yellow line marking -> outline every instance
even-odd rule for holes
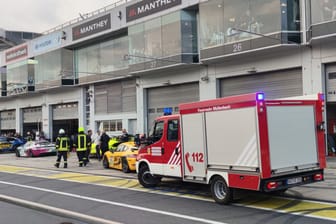
[[[32,170],[34,169],[21,167],[12,166],[0,165],[0,171],[4,172],[13,173],[18,173],[24,171]]]
[[[332,203],[317,202],[304,200],[283,198],[275,197],[268,197],[260,196],[259,200],[249,200],[249,199],[239,202],[239,205],[260,209],[264,209],[269,210],[281,212],[289,214],[293,214],[312,217],[325,219],[332,220],[336,220],[336,204]]]

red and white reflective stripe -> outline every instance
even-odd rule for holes
[[[154,156],[162,156],[162,154],[161,147],[152,147],[151,150],[151,155]]]
[[[168,162],[168,164],[173,165],[180,165],[181,163],[181,151],[180,142],[178,142],[178,143],[175,148],[175,149],[177,148],[178,150],[176,155],[175,150],[173,150],[172,154]]]

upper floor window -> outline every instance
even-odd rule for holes
[[[240,41],[278,32],[282,31],[282,26],[281,13],[283,13],[280,6],[280,0],[214,0],[216,1],[211,1],[200,4],[200,29],[201,49],[211,47],[218,45],[222,45],[227,43]],[[287,14],[287,9],[283,12]],[[288,6],[285,2],[284,6]]]
[[[331,21],[334,20],[336,20],[336,0],[311,0],[311,7],[312,13],[311,11],[312,17],[312,22],[313,24]]]
[[[180,59],[182,54],[189,55],[197,54],[197,46],[195,47],[197,41],[196,22],[196,14],[192,11],[178,11],[128,27],[130,64],[136,64],[151,61],[158,62],[158,64],[179,63],[187,58]],[[156,63],[152,63],[153,67],[157,67]]]
[[[114,71],[121,70],[127,68],[128,62],[124,60],[124,56],[128,54],[128,38],[125,36],[117,38],[111,40],[89,46],[79,49],[75,51],[75,56],[76,70],[79,78],[86,77],[92,75],[108,74]]]

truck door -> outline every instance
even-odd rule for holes
[[[177,118],[170,118],[172,119],[168,119],[166,130],[167,135],[165,137],[164,149],[163,162],[164,163],[163,167],[164,175],[170,176],[181,177],[181,150],[179,138],[179,119]]]
[[[195,114],[191,114],[183,115],[181,119],[182,133],[181,133],[183,141],[182,152],[183,150],[183,167],[184,179],[188,179],[198,181],[205,181],[206,174],[207,160],[206,150],[205,127],[205,119],[203,113],[199,113]]]
[[[164,146],[164,120],[158,120],[157,122],[156,120],[151,131],[149,134],[149,138],[151,139],[152,143],[149,148],[151,168],[152,172],[156,174],[163,174],[163,169],[162,167],[164,151],[165,151]]]

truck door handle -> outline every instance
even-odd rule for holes
[[[180,148],[175,148],[175,154],[178,155],[178,149]]]
[[[161,148],[161,153],[163,156],[164,152],[164,148]]]

